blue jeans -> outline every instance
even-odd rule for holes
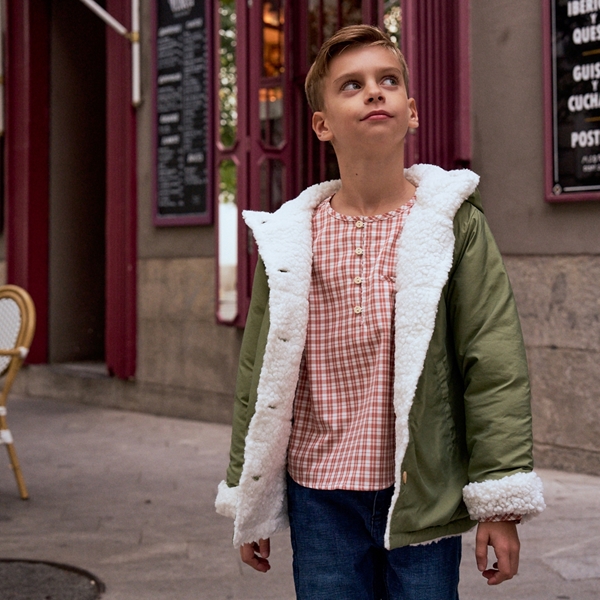
[[[309,489],[296,483],[288,475],[288,508],[290,517],[294,580],[298,600],[458,600],[459,567],[461,556],[461,537],[452,537],[427,545],[403,547],[389,551],[383,546],[387,515],[393,493],[393,487],[382,491],[365,492],[357,491]]]

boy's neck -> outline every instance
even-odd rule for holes
[[[393,211],[405,204],[412,198],[415,192],[415,187],[404,177],[404,156],[396,153],[389,153],[385,155],[362,157],[353,157],[347,160],[342,157],[338,157],[342,186],[331,201],[332,207],[339,213],[351,216],[372,216]]]

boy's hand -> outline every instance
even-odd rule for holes
[[[268,559],[270,552],[270,539],[263,540],[261,538],[258,543],[254,542],[245,544],[240,547],[241,560],[256,570],[265,573],[271,568]]]
[[[476,548],[475,552],[478,569],[487,580],[488,585],[497,585],[517,574],[519,561],[520,544],[515,522],[482,522],[478,525],[476,537]],[[487,549],[488,545],[493,547],[497,560],[493,565],[493,569],[487,569],[488,563]]]

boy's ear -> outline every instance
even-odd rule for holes
[[[316,111],[312,117],[312,127],[320,141],[330,141],[332,137],[332,133],[328,125],[326,120],[325,115],[322,111]]]
[[[415,101],[413,98],[409,98],[408,103],[409,115],[409,119],[408,124],[410,129],[415,129],[419,126],[418,114]]]

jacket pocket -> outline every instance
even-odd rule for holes
[[[444,526],[457,519],[463,518],[467,515],[462,498],[462,488],[465,483],[467,463],[459,442],[452,403],[459,400],[453,396],[449,382],[450,375],[446,358],[441,351],[432,356],[429,352],[420,378],[409,417],[409,440],[402,467],[402,474],[406,473],[395,512],[401,523],[401,530],[405,532],[417,531],[431,527]]]

